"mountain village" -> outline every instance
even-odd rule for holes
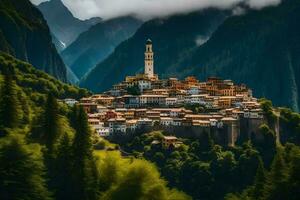
[[[221,144],[228,146],[234,146],[241,133],[248,137],[265,121],[258,100],[252,96],[252,91],[245,85],[236,85],[230,80],[225,80],[215,77],[210,77],[204,82],[198,80],[194,77],[188,77],[183,80],[178,80],[177,78],[159,79],[158,75],[154,73],[154,55],[152,42],[149,38],[146,43],[144,73],[133,76],[127,76],[124,81],[118,84],[114,85],[112,89],[102,94],[96,94],[89,97],[80,99],[79,102],[72,99],[64,99],[65,103],[71,105],[78,103],[83,106],[88,114],[90,124],[99,136],[104,137],[124,136],[146,131],[163,130],[171,136],[165,136],[164,143],[168,146],[177,144],[177,137],[201,137],[201,133],[208,132]]]

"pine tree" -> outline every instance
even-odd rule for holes
[[[17,96],[17,87],[15,82],[13,79],[12,75],[8,73],[4,77],[4,82],[3,87],[1,91],[0,106],[0,124],[1,128],[17,128],[19,124],[19,106]]]
[[[253,189],[252,191],[252,195],[253,199],[260,199],[262,197],[264,189],[264,187],[266,180],[266,176],[264,166],[262,159],[259,159],[259,164],[257,170],[257,172],[255,178]]]
[[[50,199],[50,192],[47,190],[45,182],[44,175],[45,168],[44,168],[42,156],[39,145],[28,145],[24,143],[23,139],[15,136],[14,138],[3,138],[0,144],[0,199],[11,200],[24,199],[46,200]]]
[[[293,157],[292,158],[290,164],[290,175],[288,183],[289,191],[289,196],[288,196],[290,200],[298,200],[300,195],[300,190],[299,192],[300,184],[300,148],[297,146],[295,146],[293,151],[289,152],[293,154],[289,156]]]
[[[73,186],[72,177],[72,158],[73,160],[72,153],[71,142],[69,137],[68,134],[65,134],[62,139],[58,147],[57,158],[55,161],[56,169],[55,176],[55,180],[56,184],[55,187],[56,195],[56,199],[59,200],[72,199],[72,184]]]
[[[96,199],[97,197],[98,173],[97,169],[93,155],[92,150],[91,131],[88,124],[87,116],[83,108],[79,106],[79,108],[73,110],[77,113],[72,113],[75,117],[77,114],[75,128],[76,131],[73,143],[74,167],[73,171],[75,187],[74,199],[78,199],[82,200],[87,199]]]
[[[43,134],[43,139],[45,142],[46,146],[48,150],[48,154],[53,154],[54,152],[57,141],[60,135],[60,123],[58,107],[58,103],[55,97],[51,94],[50,93],[47,97],[46,105],[45,106],[43,116],[43,123],[42,127],[44,135]]]
[[[267,175],[267,180],[265,185],[264,196],[263,194],[264,199],[271,200],[281,200],[286,198],[287,196],[287,189],[288,173],[288,169],[282,154],[283,154],[281,149],[278,149],[274,159],[271,166],[271,170],[268,176]]]

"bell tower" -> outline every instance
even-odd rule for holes
[[[152,47],[152,42],[149,38],[146,43],[145,60],[145,65],[144,74],[149,78],[155,77],[154,76],[154,59],[153,57],[154,55]]]

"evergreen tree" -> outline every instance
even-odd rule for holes
[[[56,171],[55,175],[56,189],[55,187],[56,195],[56,199],[59,200],[71,199],[72,195],[72,184],[73,186],[72,179],[72,158],[73,160],[72,153],[71,142],[69,137],[68,134],[65,134],[62,139],[58,147],[57,158],[55,161],[56,165]]]
[[[257,172],[255,178],[254,184],[252,192],[252,195],[253,199],[261,199],[262,195],[263,195],[264,187],[266,180],[266,175],[263,162],[262,159],[259,159],[259,164],[257,170]]]
[[[46,200],[51,199],[50,194],[46,187],[44,176],[44,168],[42,156],[39,145],[26,145],[22,139],[15,137],[11,139],[6,137],[1,140],[0,147],[0,199],[11,200],[21,199],[28,200],[32,199],[39,200]]]
[[[282,150],[278,149],[277,153],[273,161],[271,166],[271,170],[268,176],[267,175],[267,180],[265,185],[264,196],[263,194],[264,199],[269,200],[281,200],[286,198],[287,197],[287,193],[288,169],[282,154]]]
[[[292,157],[290,163],[290,175],[288,183],[289,191],[289,196],[288,196],[290,200],[298,200],[300,196],[300,190],[299,192],[300,184],[300,150],[299,146],[294,146],[293,149],[294,150],[289,153],[293,155],[289,155]]]
[[[87,116],[82,106],[78,108],[73,110],[77,113],[72,114],[77,117],[75,128],[76,131],[73,143],[73,152],[74,166],[73,170],[75,189],[76,193],[74,193],[74,199],[78,199],[82,200],[89,199],[96,199],[97,197],[98,174],[97,168],[95,162],[92,151],[91,131],[88,124]]]
[[[276,140],[276,136],[273,130],[269,128],[269,126],[265,124],[264,124],[260,126],[259,131],[261,138],[257,139],[254,139],[253,142],[254,145],[258,150],[261,154],[264,162],[267,167],[267,168],[271,165],[272,161],[273,160],[276,153],[276,146],[277,148]]]
[[[1,129],[6,128],[16,128],[19,124],[19,106],[17,96],[17,87],[15,82],[11,74],[7,73],[4,77],[3,87],[1,91],[0,104],[0,123]]]
[[[58,103],[56,99],[52,94],[48,94],[46,104],[44,109],[42,130],[44,134],[43,135],[43,139],[45,142],[48,152],[48,154],[53,154],[54,152],[55,147],[60,134],[60,121],[59,117]]]
[[[22,111],[22,115],[21,120],[22,124],[27,125],[30,123],[31,116],[31,112],[30,107],[27,96],[21,91],[18,92],[18,97]]]

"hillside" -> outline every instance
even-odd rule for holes
[[[0,60],[0,164],[0,199],[32,199],[51,200],[55,199],[92,200],[105,199],[109,200],[120,199],[146,199],[169,200],[191,200],[191,198],[178,190],[169,188],[166,181],[162,179],[155,165],[147,161],[133,158],[123,158],[118,151],[95,150],[94,145],[100,138],[94,135],[88,124],[88,118],[83,108],[78,106],[69,107],[62,103],[58,102],[56,98],[64,98],[69,97],[78,98],[88,95],[87,91],[61,82],[41,71],[35,69],[29,64],[16,59],[6,54],[0,53]],[[152,197],[155,192],[155,198]]]
[[[214,75],[240,82],[246,83],[254,91],[254,95],[258,97],[265,97],[271,99],[275,105],[282,106],[288,106],[292,108],[296,111],[299,111],[300,101],[299,97],[300,83],[300,28],[298,23],[300,19],[300,0],[286,0],[281,6],[266,8],[262,10],[249,12],[245,15],[228,18],[224,23],[213,35],[210,40],[182,62],[177,65],[191,68],[190,74],[194,74],[201,78],[205,78],[209,76]]]
[[[172,68],[171,66],[185,57],[199,45],[208,39],[210,36],[223,21],[229,12],[225,11],[213,10],[209,9],[204,11],[183,15],[179,15],[163,19],[155,19],[145,23],[141,26],[133,37],[128,40],[121,43],[111,55],[101,63],[96,66],[81,83],[81,86],[86,87],[94,91],[102,91],[108,89],[115,83],[122,81],[126,75],[132,75],[143,70],[144,62],[144,46],[147,39],[151,38],[154,44],[155,60],[155,69],[161,76],[178,75],[183,71],[178,68]],[[188,71],[190,69],[184,68]]]
[[[83,32],[89,29],[92,25],[96,24],[102,20],[99,18],[93,18],[89,20],[81,20],[74,17],[73,15],[63,3],[61,0],[50,0],[52,1],[47,1],[40,4],[37,7],[43,14],[48,23],[50,29],[53,34],[59,41],[65,45],[64,48],[70,44]]]
[[[42,71],[36,69],[31,65],[25,62],[18,60],[13,57],[9,55],[4,53],[0,53],[0,73],[2,74],[8,70],[12,71],[15,80],[17,85],[23,89],[23,91],[29,95],[40,94],[44,95],[50,93],[58,98],[74,98],[78,99],[87,95],[90,94],[86,89],[79,88],[62,82],[49,75]]]
[[[63,81],[67,81],[66,76],[66,69],[64,64],[57,52],[52,42],[49,30],[47,24],[42,15],[28,0],[0,0],[0,50],[11,54],[24,61],[26,61],[32,64],[36,67],[50,74]]]
[[[108,55],[112,53],[115,47],[125,40],[132,36],[135,32],[140,26],[142,22],[132,17],[121,17],[114,19],[110,20],[101,22],[96,25],[92,26],[89,30],[83,33],[68,47],[61,53],[62,57],[67,65],[72,69],[79,79],[83,76],[98,63],[104,60]]]

